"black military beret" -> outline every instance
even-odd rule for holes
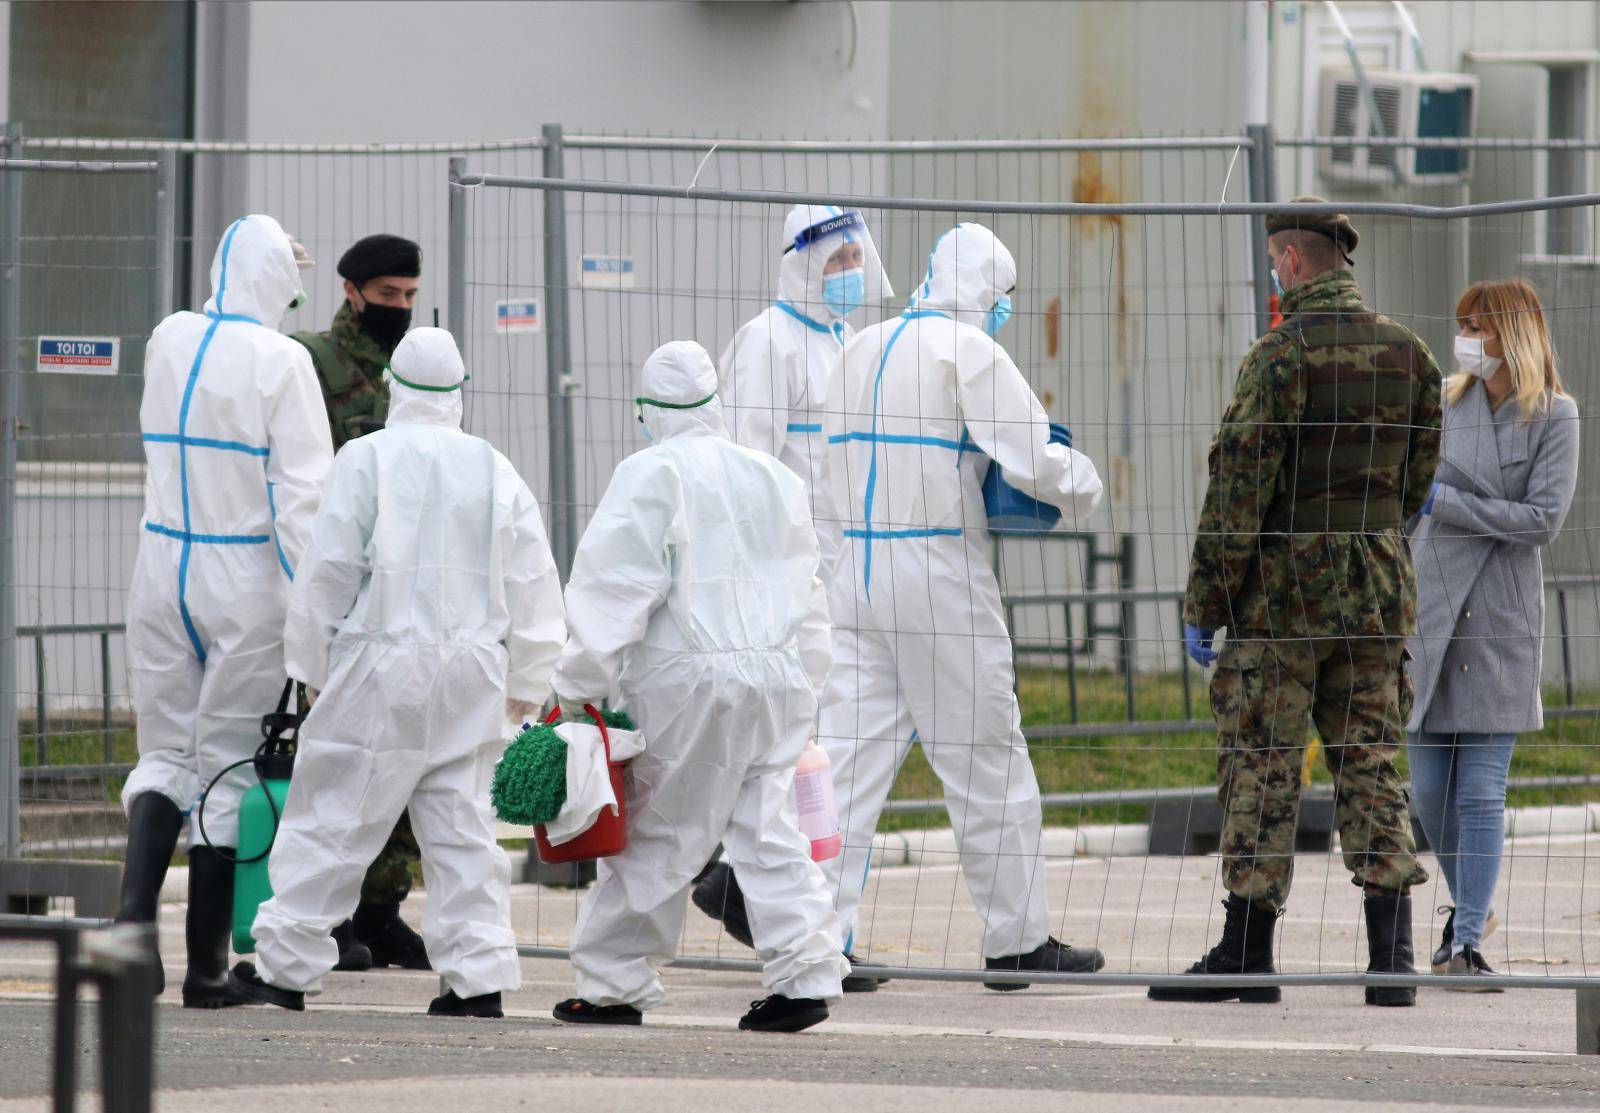
[[[1292,212],[1279,212],[1266,217],[1265,226],[1268,234],[1295,229],[1314,232],[1332,239],[1348,262],[1359,241],[1359,234],[1345,214],[1300,214]],[[1328,200],[1314,195],[1300,195],[1291,199],[1291,204],[1305,204],[1328,205]]]
[[[421,273],[422,253],[419,245],[413,241],[391,234],[375,234],[359,240],[340,257],[336,272],[342,277],[359,285],[380,276],[420,277]]]

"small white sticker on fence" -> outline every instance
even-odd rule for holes
[[[120,339],[104,337],[39,337],[37,349],[37,370],[43,372],[65,372],[113,375],[118,372],[120,364]]]
[[[586,254],[581,257],[580,286],[594,288],[632,288],[635,281],[635,262],[632,257],[617,255],[596,255]]]
[[[536,333],[542,330],[540,303],[537,299],[497,300],[495,325],[496,333]]]

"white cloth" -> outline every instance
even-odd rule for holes
[[[980,225],[962,224],[942,238],[930,257],[929,272],[906,314],[864,331],[849,343],[827,407],[831,474],[845,538],[830,602],[836,628],[834,664],[820,717],[819,739],[832,761],[845,853],[825,864],[847,940],[852,941],[876,823],[900,758],[915,735],[941,779],[969,890],[985,923],[983,953],[990,958],[1027,952],[1049,934],[1040,838],[1039,792],[1024,741],[1013,686],[1012,650],[991,557],[981,483],[988,456],[1002,464],[1013,487],[1062,508],[1067,529],[1082,529],[1101,496],[1101,480],[1087,456],[1049,441],[1047,416],[1006,351],[974,324],[1015,283],[1016,265],[1000,241]]]
[[[599,729],[591,723],[561,723],[554,731],[566,744],[566,796],[564,805],[556,817],[545,825],[545,836],[552,846],[563,845],[587,831],[606,808],[616,812],[618,803],[611,783],[606,748]],[[609,728],[611,761],[627,762],[645,750],[643,737],[639,732]]]
[[[582,705],[616,689],[649,745],[626,769],[629,848],[598,864],[598,880],[585,896],[571,945],[579,995],[593,1003],[652,1007],[663,998],[657,968],[672,957],[684,920],[688,887],[721,839],[744,884],[765,986],[792,997],[837,998],[847,967],[829,899],[797,823],[791,796],[793,769],[809,733],[828,662],[828,628],[814,534],[802,482],[772,458],[729,442],[717,401],[691,410],[646,406],[642,415],[657,443],[621,463],[578,547],[567,598],[570,637],[553,682],[565,705]],[[644,366],[640,395],[673,404],[696,400],[716,369],[698,344],[677,342],[655,352]]]
[[[222,768],[252,755],[261,742],[260,718],[275,707],[285,681],[282,632],[290,581],[305,546],[333,449],[320,391],[307,350],[275,330],[300,284],[289,238],[271,217],[252,214],[229,226],[211,267],[213,294],[203,313],[179,312],[162,321],[147,344],[140,420],[147,465],[144,518],[129,594],[127,642],[131,688],[138,726],[139,761],[122,790],[125,807],[140,793],[158,791],[186,811]],[[238,803],[255,776],[247,765],[221,781],[204,806],[205,835],[218,847],[236,844]],[[190,830],[190,845],[202,842],[197,823]]]
[[[509,862],[496,841],[488,790],[502,746],[506,694],[537,704],[549,693],[548,679],[565,637],[558,579],[537,502],[508,462],[484,441],[460,431],[461,393],[419,390],[394,382],[386,429],[350,442],[339,452],[292,597],[285,635],[288,672],[322,693],[303,726],[296,766],[269,870],[275,896],[259,909],[254,928],[262,977],[285,988],[314,989],[339,956],[328,932],[355,908],[363,876],[403,810],[409,809],[429,896],[422,931],[430,959],[449,987],[462,997],[515,988],[521,982],[509,907]],[[436,330],[420,328],[401,341],[391,365],[412,383],[460,382],[445,366],[455,347]]]
[[[772,455],[806,481],[822,553],[824,580],[829,580],[840,544],[827,476],[822,412],[830,383],[840,368],[844,344],[855,331],[829,311],[823,300],[824,270],[833,252],[848,242],[863,243],[868,290],[878,289],[880,297],[892,294],[865,226],[850,227],[794,249],[796,237],[843,215],[838,207],[797,205],[786,216],[778,272],[778,300],[740,328],[719,360],[722,396],[733,441]]]

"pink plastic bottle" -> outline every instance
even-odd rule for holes
[[[837,856],[843,847],[837,814],[830,762],[826,752],[812,741],[808,741],[796,767],[795,790],[800,831],[810,840],[812,859],[820,862]]]

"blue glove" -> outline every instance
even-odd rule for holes
[[[1216,660],[1219,654],[1211,648],[1216,631],[1203,629],[1185,623],[1183,636],[1185,652],[1196,664],[1203,668],[1210,667]]]
[[[1434,504],[1435,497],[1440,487],[1439,483],[1435,481],[1430,489],[1428,496],[1420,510],[1420,514],[1425,515],[1430,515]]]

